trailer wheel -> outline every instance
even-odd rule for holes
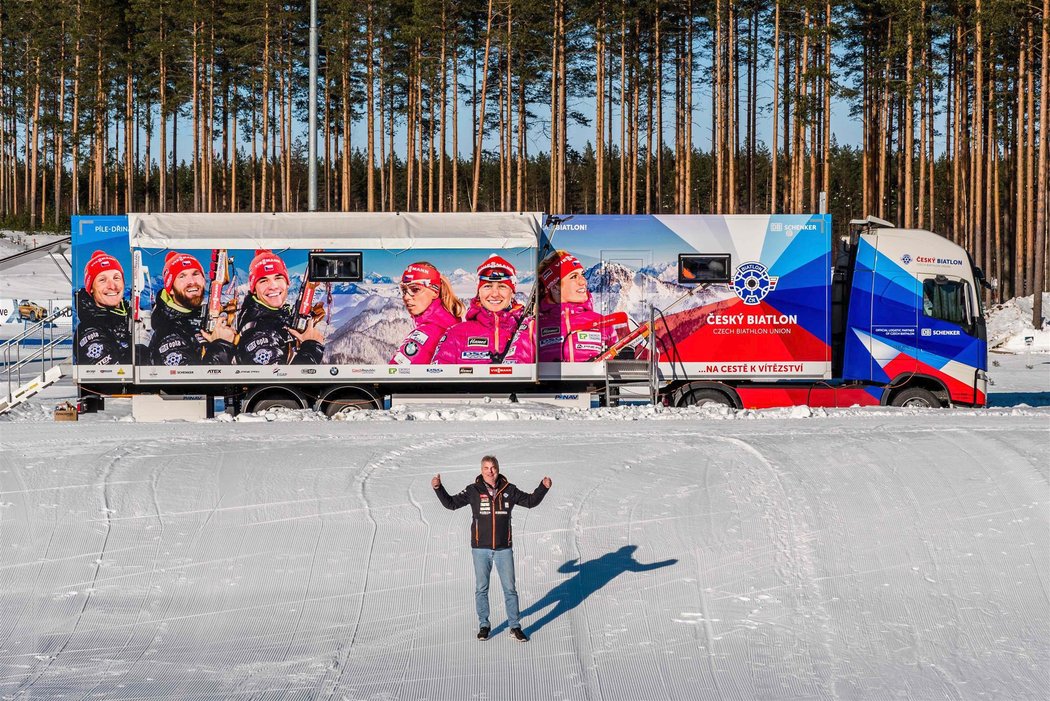
[[[712,389],[697,389],[685,395],[680,406],[697,406],[702,407],[723,406],[729,408],[735,408],[731,398],[722,392]]]
[[[257,412],[277,408],[284,408],[294,410],[304,409],[308,407],[308,399],[299,392],[291,388],[269,386],[271,387],[261,387],[250,393],[244,400],[244,410],[248,412]]]
[[[250,412],[258,412],[276,408],[284,408],[294,410],[298,410],[303,408],[299,402],[295,398],[289,397],[273,397],[269,398],[264,398],[257,401],[250,408]]]
[[[357,411],[379,409],[380,407],[376,399],[366,392],[354,389],[349,389],[331,392],[318,400],[318,409],[330,418],[346,413]]]
[[[919,387],[911,387],[898,392],[893,398],[891,402],[892,406],[911,408],[941,408],[943,405],[939,399],[929,390]]]

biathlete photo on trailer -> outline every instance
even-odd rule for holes
[[[436,267],[424,260],[408,265],[402,274],[399,290],[406,310],[416,326],[401,343],[388,363],[403,365],[431,363],[440,340],[449,328],[462,321],[467,306],[455,294],[448,279],[438,271]]]
[[[294,311],[288,303],[290,279],[287,267],[283,260],[271,250],[258,250],[249,267],[249,293],[238,313],[236,325],[238,336],[235,355],[236,364],[243,365],[302,364],[321,364],[324,348],[324,335],[311,318],[302,332],[293,328]]]
[[[166,255],[163,271],[163,288],[158,297],[150,318],[152,333],[144,363],[148,364],[173,366],[203,364],[208,365],[232,365],[235,350],[236,331],[229,325],[226,313],[217,317],[214,329],[209,333],[202,325],[203,319],[202,311],[207,284],[203,268],[199,260],[190,254],[171,251]]]
[[[101,250],[95,250],[84,268],[84,287],[76,292],[77,327],[74,336],[74,353],[76,363],[86,365],[109,365],[130,364],[132,360],[131,316],[129,299],[125,295],[125,281],[123,268],[116,258]]]
[[[539,318],[538,357],[540,362],[586,362],[594,360],[628,332],[628,315],[622,311],[604,315],[594,310],[593,300],[584,271],[584,267],[577,257],[565,250],[557,250],[545,258],[538,267],[537,276],[542,292],[539,305]]]
[[[524,306],[514,300],[517,284],[516,268],[499,255],[493,254],[477,267],[477,293],[470,303],[464,321],[449,328],[439,343],[434,355],[433,364],[529,364],[534,362],[533,320]]]

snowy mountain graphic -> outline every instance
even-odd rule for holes
[[[641,323],[649,319],[649,304],[664,312],[678,312],[704,306],[733,295],[727,285],[713,285],[706,288],[690,285],[677,284],[677,264],[673,262],[663,265],[646,267],[636,271],[620,263],[606,261],[593,266],[584,273],[591,291],[595,308],[605,314],[617,311],[625,311],[634,322]],[[687,295],[691,288],[694,294]]]

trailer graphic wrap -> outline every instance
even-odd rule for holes
[[[978,299],[968,280],[962,249],[940,237],[921,231],[906,232],[906,237],[895,231],[860,237],[850,299],[849,317],[851,324],[845,340],[843,378],[889,384],[912,374],[927,377],[944,386],[953,401],[974,404],[985,403],[984,382],[978,380],[977,371],[984,368],[986,342],[971,322]],[[945,296],[958,300],[956,311],[942,309]]]
[[[74,244],[72,248],[73,292],[73,358],[75,375],[79,381],[108,382],[123,382],[131,380],[133,356],[132,327],[135,310],[131,289],[133,264],[128,245],[128,231],[127,218],[123,216],[74,216],[71,223]]]
[[[747,378],[780,377],[829,378],[831,355],[829,331],[830,219],[824,216],[772,216],[757,217],[691,216],[576,216],[565,229],[554,232],[553,248],[572,254],[584,267],[591,304],[604,320],[625,314],[626,333],[602,334],[604,352],[594,355],[595,361],[626,355],[644,359],[657,346],[664,376]],[[731,267],[728,283],[692,284],[680,281],[679,256],[687,254],[728,255]],[[541,377],[594,376],[594,370],[564,353],[558,359],[544,354],[545,342],[567,337],[545,322],[545,306],[541,297],[539,338]],[[649,329],[649,303],[658,309],[655,324]],[[637,339],[620,350],[622,340]],[[546,305],[559,306],[548,294]]]
[[[143,330],[136,339],[145,350],[138,365],[149,366],[143,377],[162,379],[193,374],[205,378],[261,376],[261,366],[291,366],[279,372],[315,376],[322,365],[324,377],[338,376],[343,366],[352,374],[372,376],[490,376],[490,372],[464,372],[437,366],[492,364],[494,360],[524,367],[500,374],[513,375],[531,371],[535,356],[528,336],[533,328],[523,306],[532,288],[535,249],[503,254],[515,269],[510,305],[514,313],[503,316],[503,324],[485,323],[499,314],[481,307],[477,267],[493,254],[487,249],[448,250],[422,249],[410,252],[362,251],[363,273],[358,281],[310,281],[308,262],[311,255],[346,253],[327,250],[223,250],[228,272],[216,307],[222,311],[215,329],[208,331],[209,281],[217,276],[210,261],[217,257],[214,250],[140,249],[144,266],[159,273],[150,276],[146,292],[154,312],[145,316]],[[406,268],[420,263],[438,272],[432,285],[402,283]],[[470,327],[460,347],[450,353],[446,336],[464,323]],[[297,317],[307,296],[302,323],[296,329]],[[411,305],[424,297],[430,303],[420,309]],[[521,338],[513,338],[520,322]],[[453,295],[440,294],[444,287]]]

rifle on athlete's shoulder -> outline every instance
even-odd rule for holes
[[[202,308],[202,324],[205,331],[210,332],[214,331],[217,320],[224,310],[221,297],[223,287],[230,282],[231,277],[229,269],[231,261],[227,249],[213,249],[209,272],[209,291],[208,304]]]
[[[653,331],[648,320],[639,325],[631,332],[618,340],[601,354],[593,359],[594,362],[602,362],[616,358],[626,348],[633,343],[649,337]],[[690,288],[661,311],[661,313],[668,311],[693,294],[699,288]]]
[[[325,309],[323,304],[319,302],[315,304],[314,300],[317,287],[322,283],[309,280],[310,267],[308,261],[296,302],[291,327],[300,332],[305,331],[308,323],[312,319],[316,323],[325,316]]]

